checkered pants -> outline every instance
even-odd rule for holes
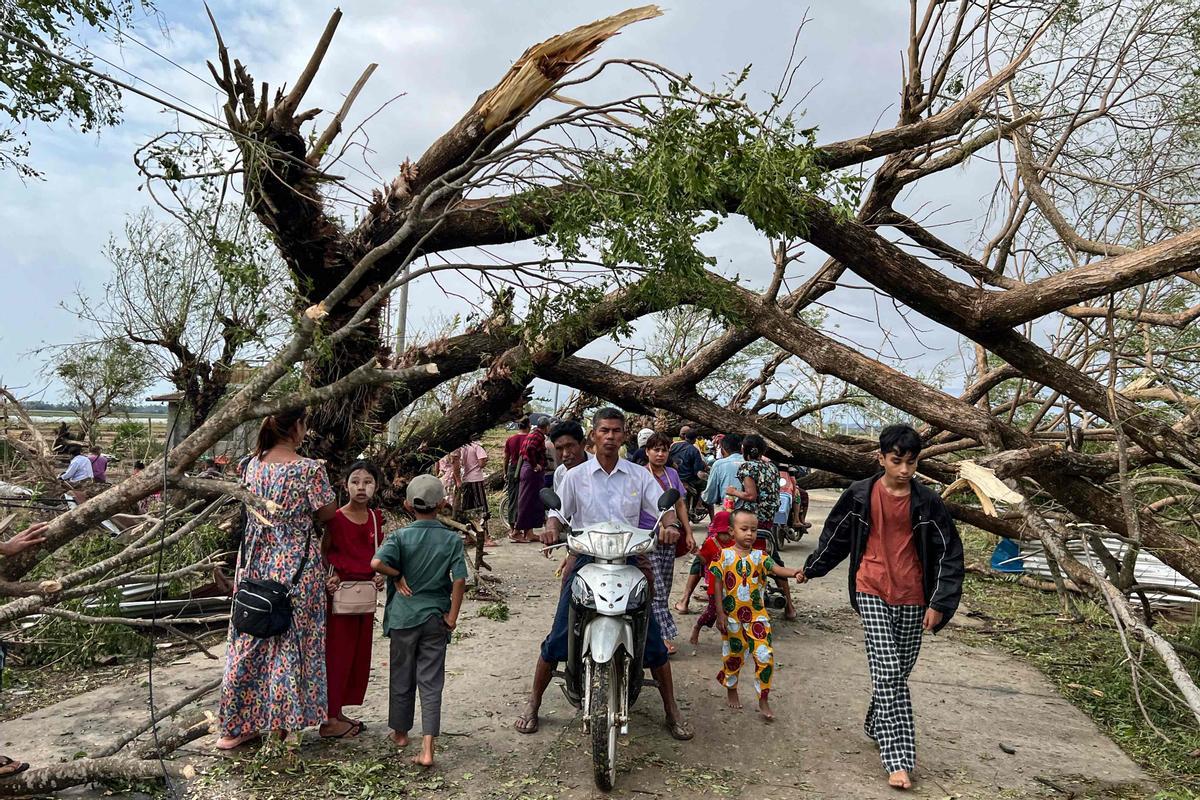
[[[856,598],[864,630],[869,671],[872,681],[872,694],[864,726],[865,733],[879,744],[882,765],[890,773],[900,770],[914,770],[916,757],[915,729],[912,704],[907,681],[918,657],[922,636],[923,606],[907,605],[893,606],[876,596],[857,592]]]
[[[675,545],[665,545],[659,544],[652,552],[650,557],[652,565],[653,579],[653,594],[651,600],[651,612],[659,626],[663,639],[669,641],[678,637],[678,627],[669,609],[669,605],[674,574]]]

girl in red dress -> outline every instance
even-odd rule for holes
[[[382,477],[378,468],[368,460],[358,460],[349,467],[345,484],[349,500],[335,512],[333,519],[327,523],[327,533],[323,545],[331,573],[326,587],[331,599],[327,616],[326,655],[328,701],[327,720],[320,733],[324,738],[352,738],[365,728],[362,722],[342,714],[343,705],[357,706],[363,703],[368,682],[373,634],[374,614],[332,614],[332,596],[343,581],[374,581],[377,590],[383,590],[385,577],[372,572],[370,562],[384,538],[382,512],[369,507],[378,487],[382,485]]]

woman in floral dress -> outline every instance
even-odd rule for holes
[[[335,497],[322,464],[296,453],[307,431],[304,409],[265,418],[259,433],[256,454],[245,465],[242,480],[250,491],[278,506],[268,522],[258,518],[262,511],[248,514],[243,552],[239,557],[237,578],[271,579],[289,586],[308,543],[308,561],[293,594],[293,622],[289,631],[265,640],[235,631],[231,625],[221,698],[218,749],[233,749],[270,731],[281,736],[326,722],[327,694],[325,655],[326,593],[320,553],[321,532],[314,529],[314,516],[325,523],[336,513]],[[335,720],[328,724],[350,728],[352,724]],[[342,730],[321,731],[337,736]]]

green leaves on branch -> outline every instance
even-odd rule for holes
[[[35,177],[38,172],[24,161],[29,151],[23,126],[31,121],[51,123],[64,118],[86,131],[115,124],[120,120],[120,92],[111,83],[79,71],[66,63],[4,38],[0,38],[0,115],[8,119],[0,122],[0,169],[11,168],[26,176]],[[153,5],[143,0],[33,0],[29,2],[7,2],[0,5],[0,33],[31,43],[90,67],[94,66],[92,58],[76,44],[81,30],[89,28],[102,31],[106,38],[120,40],[116,31],[129,24],[138,8],[150,11]]]
[[[566,188],[535,192],[529,201],[550,212],[554,223],[542,242],[569,259],[581,259],[594,252],[602,263],[613,268],[628,265],[648,272],[681,277],[697,276],[714,261],[699,248],[699,237],[716,229],[728,213],[738,213],[769,237],[803,235],[807,199],[821,194],[849,213],[858,189],[858,180],[834,175],[819,166],[813,128],[800,128],[793,118],[758,114],[734,94],[746,76],[744,72],[724,93],[705,96],[676,83],[656,108],[640,106],[644,125],[622,132],[621,145],[607,149],[598,147],[583,155],[575,177]]]

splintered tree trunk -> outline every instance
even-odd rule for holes
[[[382,429],[374,420],[374,412],[386,389],[381,386],[362,386],[338,401],[319,405],[311,409],[308,427],[311,432],[307,450],[309,456],[326,460],[332,473],[338,473],[369,445],[373,436]],[[390,351],[380,335],[378,314],[373,314],[364,324],[362,330],[335,345],[328,359],[306,365],[305,378],[314,385],[323,385],[343,377],[368,360],[378,357],[383,362],[390,357]],[[349,319],[355,309],[349,309],[344,318]]]

